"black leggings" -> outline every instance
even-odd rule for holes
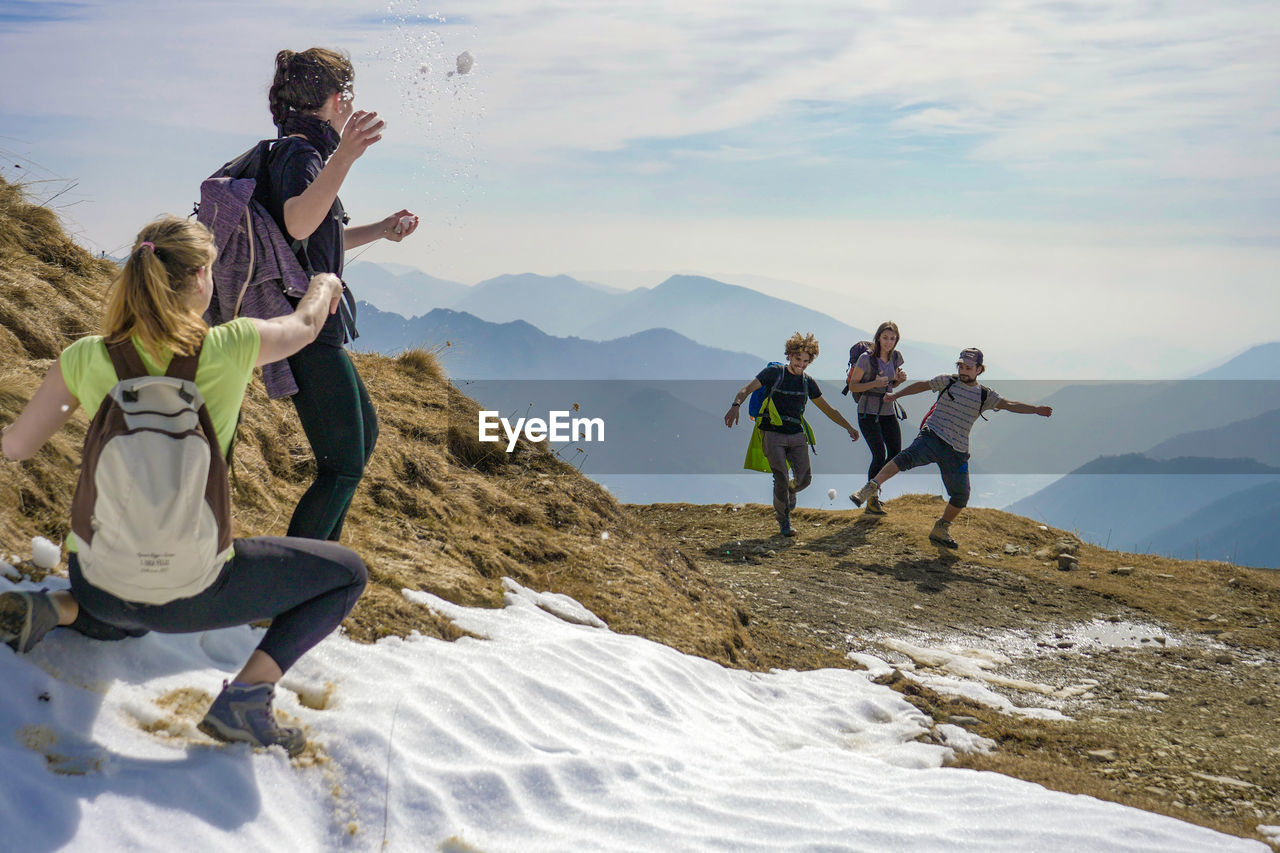
[[[236,626],[263,619],[271,619],[271,625],[257,649],[270,656],[283,672],[288,670],[303,654],[335,630],[359,599],[367,580],[366,566],[354,552],[335,543],[278,537],[235,539],[233,556],[211,586],[197,595],[160,605],[127,602],[85,581],[75,553],[68,558],[72,594],[82,609],[76,628],[89,635],[109,637],[113,631],[136,634],[149,629],[161,633],[189,633]]]
[[[296,507],[287,532],[289,536],[336,541],[340,538],[346,514],[377,440],[378,430],[376,414],[366,389],[345,349],[320,343],[312,343],[287,360],[299,389],[292,399],[316,459],[317,476]]]
[[[893,414],[879,415],[858,414],[858,425],[872,455],[868,476],[868,480],[874,479],[889,459],[895,457],[901,450],[902,443],[900,425],[897,417]]]

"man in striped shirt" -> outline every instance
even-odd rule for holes
[[[930,533],[929,540],[951,549],[959,546],[950,533],[950,524],[967,504],[970,496],[969,460],[969,433],[981,413],[988,410],[1005,410],[1021,414],[1052,415],[1052,407],[1031,405],[1002,398],[994,391],[978,383],[977,378],[985,369],[981,349],[967,348],[959,355],[956,375],[940,375],[928,380],[913,383],[895,393],[885,394],[885,402],[890,405],[898,398],[928,391],[939,394],[938,400],[922,422],[920,433],[912,444],[887,463],[876,476],[849,498],[859,506],[879,494],[880,487],[898,472],[932,463],[938,464],[949,500]]]

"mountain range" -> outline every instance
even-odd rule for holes
[[[550,336],[522,319],[503,323],[484,321],[468,313],[439,308],[409,320],[361,301],[357,306],[360,335],[353,347],[359,351],[393,354],[412,348],[433,348],[453,379],[654,379],[716,378],[746,381],[764,366],[756,356],[707,347],[667,329],[653,328],[607,342]]]
[[[813,332],[823,350],[811,373],[820,377],[845,377],[848,347],[871,336],[879,321],[867,323],[869,328],[850,326],[823,313],[743,287],[700,276],[673,275],[655,287],[622,291],[578,280],[566,275],[546,276],[532,274],[504,275],[469,286],[365,262],[354,262],[344,275],[351,280],[358,298],[408,319],[445,307],[494,323],[525,322],[553,337],[574,337],[603,342],[663,327],[703,345],[731,352],[749,353],[759,361],[781,360],[784,341],[795,331]],[[951,370],[959,347],[910,340],[902,345],[909,376],[923,378]],[[371,348],[383,351],[380,342]]]

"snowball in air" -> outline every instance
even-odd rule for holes
[[[32,563],[41,569],[50,570],[59,564],[61,557],[61,552],[59,547],[43,537],[34,537],[32,541]]]
[[[474,56],[468,51],[463,51],[457,58],[456,63],[457,73],[464,75],[468,73],[472,68],[474,64]]]
[[[834,500],[837,496],[837,490],[833,488],[828,491],[828,495],[829,499]]]
[[[606,531],[600,534],[602,540],[608,540],[610,537],[610,533]]]

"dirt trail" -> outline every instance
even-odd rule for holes
[[[1280,573],[1103,551],[1028,519],[992,510],[968,510],[953,528],[961,548],[951,552],[928,543],[927,531],[942,507],[938,497],[907,496],[888,503],[890,515],[878,519],[856,511],[797,510],[795,539],[777,538],[771,509],[757,505],[654,505],[629,508],[663,533],[705,573],[740,598],[756,620],[798,649],[813,646],[880,657],[896,668],[884,679],[940,721],[951,720],[999,743],[996,753],[961,758],[963,766],[995,770],[1069,792],[1086,793],[1257,839],[1256,825],[1280,825]],[[960,671],[989,680],[967,679],[1017,706],[1051,709],[1071,719],[1031,719],[931,689]],[[1079,567],[1063,572],[1056,557],[1064,545],[1075,549]]]

